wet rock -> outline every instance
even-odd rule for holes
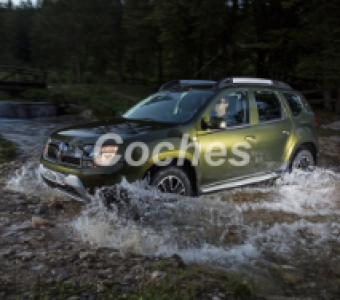
[[[33,264],[35,265],[31,265],[29,269],[33,271],[37,271],[41,270],[44,266],[43,264]]]
[[[24,251],[26,252],[21,252],[16,254],[16,257],[26,261],[29,260],[31,260],[34,256],[32,252]]]
[[[97,292],[102,293],[100,292],[104,292],[108,289],[107,286],[106,286],[102,283],[101,283],[97,285]]]
[[[35,216],[33,216],[32,219],[32,226],[35,227],[36,227],[53,226],[52,222],[49,221],[41,217]]]
[[[90,257],[90,253],[88,252],[80,252],[79,255],[79,259],[82,260],[86,259]]]
[[[0,254],[0,258],[2,259],[10,256],[14,254],[15,252],[15,250],[13,249],[7,249],[9,250],[1,251]]]
[[[186,265],[180,256],[176,254],[175,254],[171,257],[172,263],[173,261],[173,266],[177,268],[185,268],[186,266]]]
[[[91,118],[93,114],[92,115],[92,110],[88,109],[89,110],[84,110],[81,114],[81,116],[87,118]]]
[[[109,269],[105,270],[99,270],[97,273],[98,276],[104,278],[105,278],[111,274],[111,270]]]
[[[67,278],[69,274],[67,270],[63,268],[59,269],[56,269],[51,271],[53,275],[57,277],[58,278],[62,279],[66,279]]]
[[[164,272],[158,271],[154,271],[153,273],[152,271],[150,278],[151,276],[151,280],[157,281],[162,279],[166,277],[166,273]]]
[[[144,273],[144,267],[141,265],[137,265],[133,267],[132,267],[130,271],[130,272],[132,275],[136,275]]]

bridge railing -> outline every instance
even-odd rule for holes
[[[47,72],[45,71],[10,66],[0,66],[0,86],[10,88],[31,86],[32,87],[46,87],[47,83]]]

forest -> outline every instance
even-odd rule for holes
[[[288,82],[300,90],[317,87],[326,90],[324,97],[332,98],[337,97],[340,80],[340,6],[337,0],[185,0],[39,0],[33,3],[29,0],[21,1],[21,5],[14,5],[10,0],[0,3],[0,65],[6,65],[41,69],[49,72],[49,82],[67,84],[123,82],[142,84],[153,83],[160,84],[168,80],[180,78],[217,79],[232,76],[246,76],[270,78]],[[337,108],[340,112],[340,103]]]

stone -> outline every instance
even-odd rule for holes
[[[59,278],[60,278],[64,279],[68,277],[68,275],[69,275],[67,270],[63,268],[59,269],[55,269],[51,271],[53,275]]]
[[[97,290],[99,293],[104,292],[108,289],[107,288],[103,283],[99,283],[97,286]]]
[[[43,264],[34,264],[36,265],[31,265],[29,269],[33,271],[37,271],[41,270],[44,266]]]
[[[79,255],[79,259],[82,260],[87,258],[91,255],[90,254],[89,252],[80,252]]]
[[[32,219],[32,223],[33,227],[34,227],[51,226],[52,224],[51,222],[41,217],[35,216],[33,216]]]
[[[92,110],[88,109],[86,110],[85,110],[81,113],[81,117],[82,116],[86,118],[88,118],[92,117],[93,113],[92,115]]]
[[[150,278],[151,276],[151,280],[160,280],[166,277],[166,273],[164,272],[158,271],[154,271],[153,273],[152,271]]]
[[[101,277],[106,278],[111,272],[111,270],[109,269],[105,270],[99,270],[97,273],[98,276]]]
[[[9,250],[1,251],[0,254],[0,258],[4,257],[2,258],[4,258],[9,256],[15,253],[15,250],[13,249],[7,249]]]
[[[32,252],[25,251],[27,252],[21,252],[16,254],[16,257],[21,258],[23,260],[29,260],[33,258],[34,256]]]

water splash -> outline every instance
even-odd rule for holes
[[[41,177],[39,173],[39,168],[38,170],[39,163],[35,162],[29,162],[20,168],[21,169],[16,170],[15,174],[10,177],[4,189],[20,192],[27,195],[27,196],[31,196],[38,197],[45,200],[52,200],[63,197],[59,193],[52,189],[47,186]]]
[[[337,183],[339,175],[333,172],[317,168],[312,174],[297,172],[286,175],[271,186],[267,185],[235,189],[197,198],[187,198],[159,193],[144,182],[130,183],[124,181],[113,189],[116,201],[123,204],[124,209],[119,205],[113,205],[111,211],[106,208],[99,192],[71,225],[82,240],[103,246],[150,255],[170,255],[177,253],[186,260],[218,266],[233,267],[254,262],[270,256],[294,256],[297,248],[303,248],[308,256],[325,250],[331,241],[339,242],[340,225],[335,221],[331,225],[326,222],[306,220],[302,217],[311,215],[322,216],[332,214],[339,201]],[[282,220],[274,220],[270,224],[244,217],[250,213],[255,215],[261,209],[263,215],[278,211],[296,215],[295,219],[289,222]],[[239,200],[246,194],[245,201]]]
[[[339,206],[339,174],[323,169],[317,169],[312,173],[295,172],[284,176],[271,185],[267,184],[240,188],[195,198],[189,198],[172,195],[162,194],[142,181],[131,184],[124,180],[118,185],[111,187],[114,202],[109,209],[103,198],[103,190],[98,191],[91,201],[70,224],[81,240],[97,245],[115,248],[123,252],[134,252],[156,256],[178,254],[186,261],[202,263],[222,267],[238,267],[244,264],[250,265],[262,261],[269,263],[277,258],[287,258],[302,257],[307,260],[314,256],[330,255],[334,243],[340,243],[340,226],[336,210]],[[6,188],[43,199],[66,198],[48,187],[41,178],[38,172],[38,164],[31,162],[20,169],[8,180]],[[268,221],[266,217],[281,214],[282,218],[274,217]],[[290,216],[289,220],[284,219],[286,214]]]
[[[254,210],[260,210],[279,211],[287,213],[291,213],[303,216],[323,215],[334,214],[339,214],[338,209],[340,206],[340,201],[339,197],[340,189],[338,183],[340,179],[340,175],[329,170],[317,168],[311,173],[308,173],[297,170],[290,174],[286,174],[278,179],[272,187],[268,186],[264,188],[246,188],[234,191],[238,193],[246,191],[251,192],[254,194],[258,193],[263,196],[256,201],[245,202],[239,205],[243,211],[251,209]]]

